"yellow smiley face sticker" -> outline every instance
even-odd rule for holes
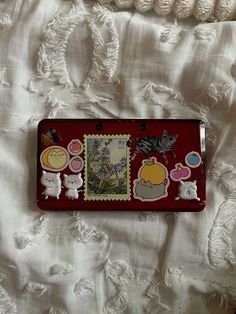
[[[69,155],[68,153],[63,147],[59,146],[52,146],[47,148],[41,153],[40,158],[40,162],[43,169],[57,172],[63,170],[68,166],[69,162]]]

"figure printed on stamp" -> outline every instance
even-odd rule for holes
[[[167,189],[169,185],[168,172],[165,166],[158,162],[157,162],[155,157],[150,158],[152,159],[147,160],[143,160],[141,168],[139,169],[138,178],[134,180],[134,186],[133,188],[134,198],[138,199],[142,201],[155,201],[168,196]]]
[[[85,137],[86,143],[86,177],[86,188],[87,197],[92,198],[101,199],[102,197],[106,199],[112,199],[116,198],[123,199],[128,199],[129,195],[129,181],[128,177],[129,173],[128,169],[129,157],[129,153],[127,145],[128,136],[122,135],[121,137],[115,136],[104,136],[91,137]]]
[[[134,139],[137,143],[132,157],[131,160],[134,160],[136,157],[140,152],[146,155],[146,157],[150,157],[150,153],[158,152],[161,156],[166,166],[168,163],[167,154],[165,153],[170,152],[175,159],[176,156],[174,152],[173,147],[176,142],[178,135],[176,134],[174,135],[164,130],[162,136],[160,137],[152,136],[140,137],[130,138],[128,142],[127,143],[129,147]]]
[[[63,183],[64,187],[67,188],[65,195],[67,198],[72,200],[74,199],[78,199],[79,197],[79,192],[83,191],[78,189],[83,185],[83,180],[81,176],[81,173],[80,173],[76,175],[70,175],[64,174],[64,178]]]
[[[200,199],[197,195],[197,185],[196,180],[192,181],[180,181],[179,183],[178,192],[179,190],[178,197],[174,198],[177,200],[181,199],[186,200],[195,200],[200,201]]]
[[[50,197],[54,197],[58,199],[59,199],[59,195],[61,194],[61,188],[62,188],[61,184],[60,173],[52,173],[44,171],[42,173],[41,179],[41,183],[45,188],[44,192],[41,194],[45,195],[45,199],[47,199],[50,195]]]

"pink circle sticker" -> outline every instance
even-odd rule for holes
[[[69,163],[69,167],[72,172],[76,173],[80,172],[83,168],[84,164],[83,159],[79,156],[75,156],[71,158]]]
[[[69,143],[67,148],[69,153],[74,156],[76,155],[80,155],[83,151],[83,146],[82,142],[78,139],[74,139]]]

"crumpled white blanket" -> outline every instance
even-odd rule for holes
[[[236,148],[235,128],[236,122],[236,22],[198,24],[194,18],[178,21],[171,15],[159,17],[152,11],[142,14],[134,10],[119,11],[109,6],[101,6],[97,3],[59,0],[0,1],[0,192],[0,312],[10,314],[16,313],[27,314],[49,313],[54,314],[139,314],[143,313],[154,314],[161,312],[176,314],[234,313],[236,306],[236,164],[235,158]],[[207,207],[202,213],[112,212],[67,212],[63,213],[43,212],[37,208],[35,199],[36,181],[36,133],[38,120],[46,117],[53,118],[116,118],[201,118],[207,125]]]

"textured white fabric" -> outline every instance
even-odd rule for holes
[[[124,9],[131,8],[133,5],[136,9],[136,10],[142,13],[153,9],[159,16],[163,16],[172,13],[174,14],[176,18],[183,19],[193,15],[198,21],[224,21],[234,19],[236,18],[236,2],[233,0],[114,0],[114,4],[120,9]],[[111,3],[113,2],[113,0],[97,0],[100,4]]]
[[[54,0],[0,1],[0,182],[1,186],[0,209],[0,312],[10,314],[14,313],[29,314],[47,313],[54,314],[139,314],[143,313],[156,314],[163,311],[173,314],[232,314],[236,308],[236,187],[236,145],[235,136],[236,114],[235,108],[236,98],[236,26],[235,22],[199,24],[192,18],[179,22],[171,16],[159,17],[153,10],[142,15],[136,11],[112,11],[111,7],[103,7],[93,2]],[[207,127],[207,207],[202,213],[102,212],[55,213],[39,211],[35,202],[36,179],[36,130],[38,121],[44,117],[55,118],[115,117],[152,118],[202,118]],[[206,5],[205,15],[209,16],[206,3],[199,0],[194,10],[195,15],[199,15],[199,7]],[[224,4],[234,2],[217,0],[217,14],[221,15]],[[161,1],[155,0],[155,4],[161,6]]]

